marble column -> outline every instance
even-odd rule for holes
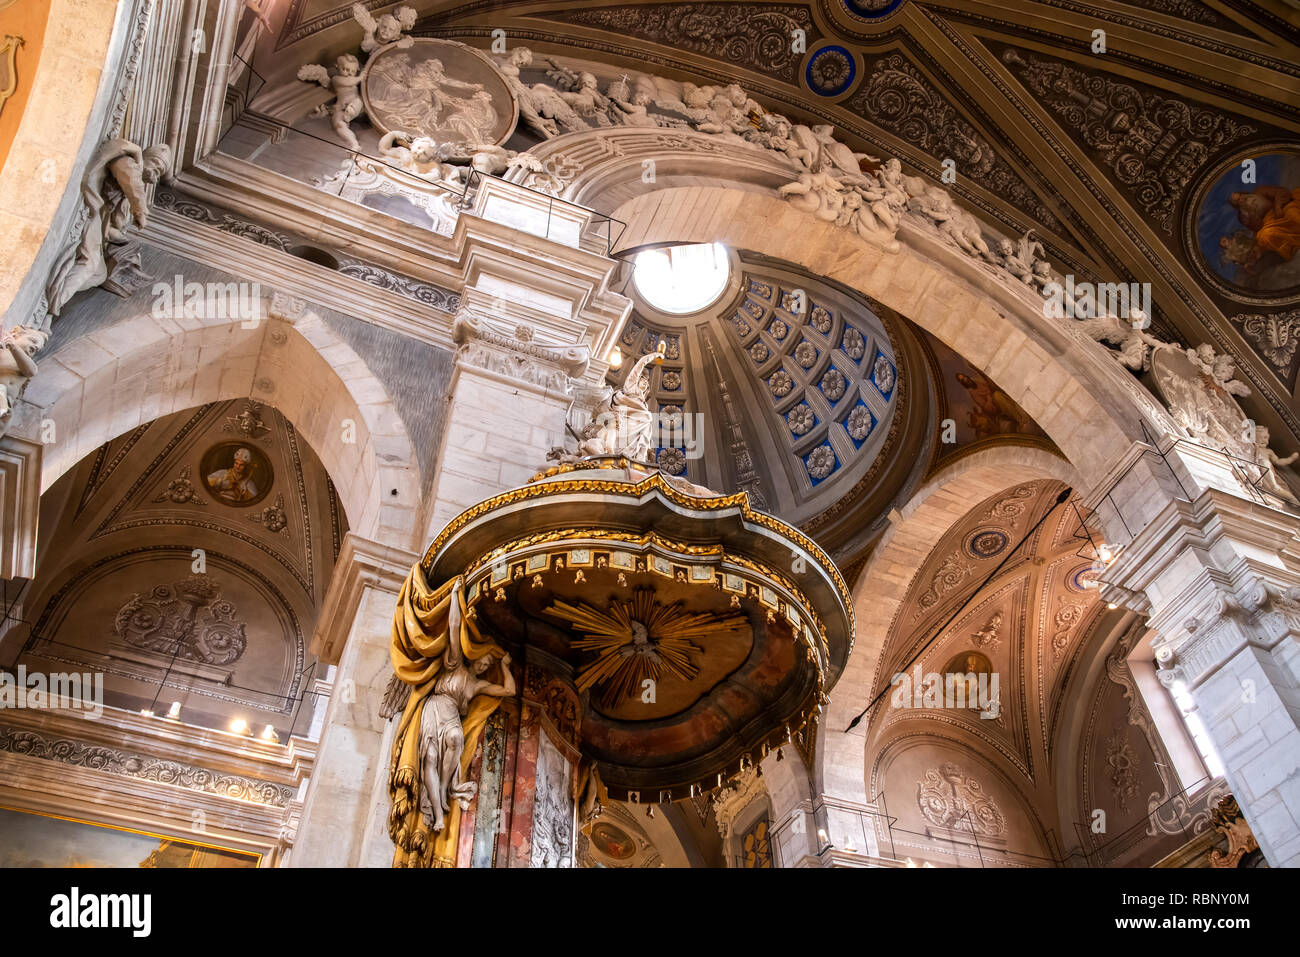
[[[1163,684],[1184,681],[1208,734],[1225,766],[1225,777],[1271,866],[1300,866],[1300,541],[1300,517],[1215,489],[1205,489],[1192,500],[1173,498],[1158,511],[1106,571],[1102,597],[1146,614],[1159,637],[1152,643]]]
[[[412,552],[348,534],[344,540],[313,640],[313,652],[324,661],[337,660],[313,773],[306,790],[302,817],[290,857],[290,867],[391,866],[393,849],[386,832],[388,754],[393,729],[379,715],[392,670],[389,655],[392,617],[400,588],[418,556]]]

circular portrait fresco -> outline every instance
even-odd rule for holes
[[[1193,260],[1212,286],[1234,299],[1259,304],[1280,304],[1300,299],[1300,148],[1271,148],[1239,156],[1210,175],[1193,196],[1188,238]]]
[[[605,856],[615,860],[625,860],[631,858],[635,852],[635,845],[633,839],[625,832],[616,826],[606,822],[598,822],[592,828],[590,834],[590,840],[593,847]]]
[[[413,136],[428,136],[440,144],[500,145],[511,135],[518,117],[518,105],[503,75],[484,54],[460,43],[417,37],[409,47],[389,46],[373,55],[362,72],[361,92],[370,120],[383,133],[398,130]]]
[[[247,507],[261,501],[269,492],[273,483],[273,470],[265,454],[254,445],[238,442],[223,442],[209,448],[200,461],[200,476],[204,489],[219,502],[236,507]]]

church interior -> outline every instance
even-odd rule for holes
[[[1280,868],[1300,865],[1300,7],[1296,0],[614,0],[0,0],[0,866],[18,868]]]

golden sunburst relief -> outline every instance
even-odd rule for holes
[[[546,610],[548,614],[563,619],[588,636],[571,641],[573,649],[596,652],[598,659],[579,670],[575,685],[580,693],[598,685],[601,704],[607,708],[614,707],[620,699],[633,696],[641,690],[646,679],[658,682],[666,672],[684,681],[692,680],[700,671],[695,659],[705,650],[690,639],[704,639],[745,627],[748,623],[744,616],[686,612],[679,603],[665,605],[657,601],[653,589],[636,589],[632,600],[611,604],[608,614],[585,604],[575,605],[557,600]]]

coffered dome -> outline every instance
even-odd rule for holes
[[[905,482],[918,455],[902,456],[902,449],[921,445],[923,423],[907,419],[908,396],[917,385],[926,394],[928,376],[917,352],[898,348],[908,335],[899,321],[882,319],[862,298],[786,264],[744,251],[730,252],[731,273],[726,289],[711,305],[688,315],[673,315],[653,307],[634,275],[626,290],[636,303],[618,341],[625,364],[664,345],[665,362],[650,367],[651,396],[663,423],[681,422],[681,428],[661,428],[656,461],[667,472],[709,487],[746,490],[755,504],[791,522],[826,529],[828,508],[851,502],[875,511]],[[851,509],[859,526],[871,518],[859,506]],[[622,382],[622,365],[608,373],[610,383]],[[839,530],[830,539],[840,541],[850,530]]]

